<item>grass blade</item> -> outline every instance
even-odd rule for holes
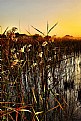
[[[45,36],[43,32],[42,32],[36,28],[32,26],[31,27],[33,28],[37,31],[41,33],[41,34]]]
[[[56,23],[56,24],[52,26],[50,30],[49,30],[47,34],[49,34],[51,31],[58,23]]]

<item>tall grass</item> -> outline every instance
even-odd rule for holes
[[[35,44],[33,38],[30,42],[25,40],[19,39],[16,41],[9,38],[6,39],[2,39],[0,40],[1,46],[0,45],[1,53],[1,69],[0,76],[1,74],[1,79],[0,84],[1,82],[1,87],[0,94],[1,92],[0,100],[1,98],[0,105],[0,120],[5,121],[34,121],[53,121],[53,120],[57,121],[64,120],[62,121],[68,120],[66,121],[74,120],[70,117],[73,116],[73,118],[76,111],[74,110],[77,109],[75,102],[71,96],[71,98],[68,103],[66,91],[61,86],[62,79],[60,79],[59,72],[59,70],[62,60],[67,60],[68,57],[73,53],[79,53],[81,50],[80,42],[66,41],[56,41],[52,42],[48,39],[44,39],[40,41],[36,38]],[[49,35],[49,32],[58,24],[55,24],[48,32]],[[65,59],[63,55],[67,55]],[[57,67],[57,73],[55,76],[56,70]],[[71,87],[69,87],[70,89],[71,91]],[[76,47],[78,46],[79,48]],[[66,71],[65,74],[66,76]]]

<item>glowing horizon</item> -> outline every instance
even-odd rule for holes
[[[25,29],[27,29],[32,34],[38,33],[38,32],[34,30],[31,26],[32,25],[38,29],[46,34],[47,32],[46,28],[47,24],[47,20],[49,25],[49,30],[57,21],[58,23],[58,25],[51,31],[49,35],[56,35],[60,37],[67,35],[71,35],[75,37],[81,37],[81,0],[78,0],[78,3],[77,0],[42,0],[12,0],[14,1],[8,0],[1,0],[0,3],[0,26],[2,27],[2,31],[3,33],[6,28],[8,25],[10,30],[13,26],[15,26],[19,29],[21,33],[27,33]],[[0,34],[1,32],[1,27],[0,29]]]

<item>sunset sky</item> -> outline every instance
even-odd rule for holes
[[[9,29],[14,26],[18,28],[20,32],[22,33],[26,33],[26,28],[32,34],[39,33],[35,31],[31,26],[32,25],[40,30],[46,34],[46,30],[47,20],[49,24],[49,28],[53,26],[57,21],[58,23],[58,25],[51,31],[49,35],[53,36],[51,35],[63,36],[67,34],[77,37],[80,36],[81,38],[81,0],[0,0],[0,34],[1,32],[1,28],[2,26],[2,31],[3,33],[7,26],[9,26]],[[20,25],[20,29],[19,29],[19,25]]]

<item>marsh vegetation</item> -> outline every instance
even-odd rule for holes
[[[9,37],[7,38],[1,38],[0,41],[0,120],[3,121],[57,121],[80,121],[81,119],[80,107],[81,107],[80,103],[81,101],[81,81],[80,83],[81,77],[81,41],[75,40],[63,40],[58,38],[53,41],[50,40],[48,35],[46,38],[41,37],[43,38],[40,39],[36,36],[32,36],[32,38],[15,38],[13,39]]]

